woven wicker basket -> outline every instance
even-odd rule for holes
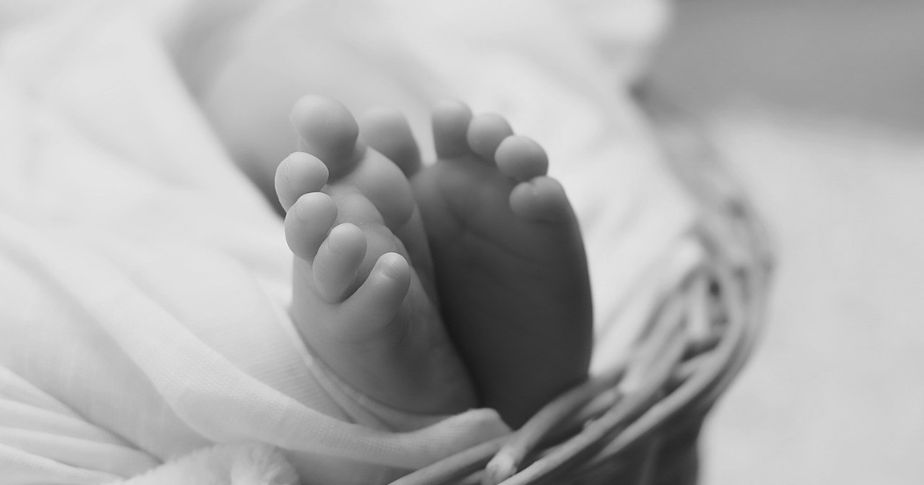
[[[624,361],[548,404],[517,432],[504,438],[482,444],[399,479],[392,485],[430,485],[456,483],[519,485],[547,483],[565,484],[691,484],[697,482],[697,439],[702,421],[711,407],[736,376],[752,351],[759,329],[772,264],[765,234],[743,193],[723,169],[711,147],[682,113],[643,94],[642,101],[659,133],[671,170],[699,204],[701,217],[692,235],[707,254],[706,261],[689,272],[652,314],[642,335]]]

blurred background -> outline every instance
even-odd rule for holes
[[[920,133],[924,128],[924,4],[919,0],[888,0],[873,2],[857,0],[683,0],[674,2],[674,21],[653,65],[653,75],[658,81],[700,108],[710,108],[744,98],[755,98],[802,111],[840,116],[845,115]]]
[[[860,483],[924,484],[924,144],[924,2],[917,0],[862,1],[858,0],[699,0],[675,2],[674,22],[653,64],[652,79],[697,113],[731,167],[752,194],[774,232],[779,264],[767,328],[761,349],[714,416],[705,440],[707,457],[702,484]]]

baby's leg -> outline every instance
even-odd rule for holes
[[[460,103],[444,103],[433,112],[433,129],[439,161],[414,175],[413,184],[432,250],[443,317],[486,405],[496,408],[510,425],[519,426],[552,397],[587,378],[592,341],[592,306],[585,252],[577,221],[559,182],[546,176],[548,162],[544,151],[531,139],[514,135],[504,119],[490,114],[473,118],[468,108]]]
[[[403,411],[432,414],[459,412],[474,406],[475,399],[469,378],[447,338],[437,310],[416,273],[408,263],[404,246],[386,225],[383,216],[363,194],[344,185],[330,195],[320,192],[327,184],[328,170],[318,159],[305,153],[296,153],[283,160],[277,171],[276,186],[281,204],[287,211],[285,225],[287,241],[295,256],[291,315],[300,334],[311,351],[349,385],[373,399]]]

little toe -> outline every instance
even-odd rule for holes
[[[420,152],[406,117],[398,110],[387,108],[378,108],[367,111],[359,118],[360,136],[365,143],[382,154],[396,164],[406,177],[410,177],[420,169],[421,165]]]
[[[366,253],[366,238],[361,229],[351,223],[344,223],[333,228],[318,250],[313,262],[313,269],[315,286],[322,299],[331,303],[343,301],[354,287],[358,272]]]
[[[290,207],[285,218],[284,225],[286,241],[292,251],[297,257],[309,261],[313,259],[317,253],[319,248],[336,220],[338,210],[332,199],[326,194],[317,191],[301,195]]]
[[[292,123],[299,136],[300,148],[322,160],[329,170],[331,178],[335,180],[351,170],[364,152],[364,146],[357,142],[359,130],[356,120],[343,104],[325,97],[308,95],[301,98],[294,104],[290,117]]]
[[[503,140],[497,148],[495,155],[495,159],[499,169],[503,174],[519,182],[524,182],[547,174],[548,168],[548,157],[544,149],[535,141],[525,136],[513,135]]]
[[[472,117],[472,112],[468,106],[458,101],[447,100],[437,104],[432,111],[432,129],[435,148],[438,158],[445,159],[460,157],[471,154],[467,138],[467,133]]]
[[[327,182],[328,176],[328,170],[322,162],[312,155],[302,152],[296,152],[291,154],[282,161],[277,168],[275,176],[275,189],[280,203],[284,210],[288,211],[298,198],[307,193],[320,191]]]
[[[475,116],[467,129],[467,141],[472,151],[482,159],[489,162],[494,162],[494,157],[498,148],[505,139],[513,134],[513,131],[506,119],[496,114],[490,113]]]
[[[349,317],[343,321],[353,323],[353,328],[341,328],[341,334],[355,338],[374,335],[394,320],[410,288],[411,270],[408,261],[398,253],[388,252],[379,257],[369,275],[356,291],[342,304]],[[402,329],[395,328],[396,333]]]
[[[541,176],[519,184],[511,191],[509,199],[511,209],[516,214],[528,220],[552,222],[563,222],[572,220],[574,216],[570,203],[560,183],[555,179],[545,176]]]

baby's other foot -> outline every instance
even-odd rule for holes
[[[408,263],[403,245],[386,226],[376,207],[360,191],[340,190],[330,195],[320,192],[327,182],[328,170],[317,158],[305,153],[294,153],[285,159],[277,169],[276,185],[280,203],[286,211],[285,231],[288,244],[295,255],[291,314],[297,330],[314,355],[327,365],[338,377],[368,397],[400,410],[417,413],[438,414],[460,412],[475,405],[474,391],[462,364],[447,337],[437,310],[413,268]]]
[[[592,342],[592,307],[586,258],[576,218],[559,182],[546,176],[548,162],[544,150],[531,139],[513,134],[505,119],[492,114],[474,117],[462,103],[446,102],[433,111],[433,133],[439,161],[416,174],[413,184],[432,251],[443,317],[471,374],[483,403],[498,410],[510,426],[519,426],[552,397],[587,378]]]
[[[432,270],[432,260],[418,209],[406,173],[414,171],[420,166],[419,153],[406,121],[398,112],[380,109],[369,112],[363,119],[362,139],[357,121],[347,108],[337,101],[322,96],[305,96],[296,102],[291,114],[291,120],[299,136],[300,149],[319,158],[329,169],[331,184],[324,190],[333,193],[343,190],[360,192],[371,201],[384,220],[385,225],[395,234],[406,248],[411,263],[423,281],[426,289],[435,298]],[[371,148],[363,141],[368,141]]]

